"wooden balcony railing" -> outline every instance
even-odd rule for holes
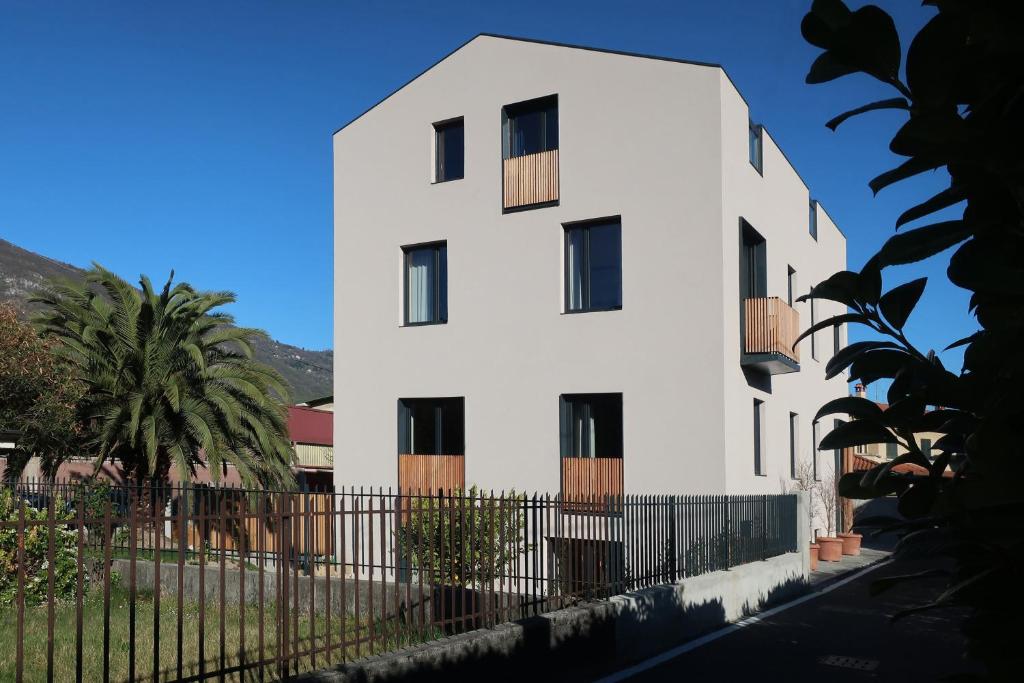
[[[598,510],[604,509],[608,497],[620,497],[624,494],[623,475],[623,458],[562,457],[561,461],[562,465],[562,494],[568,508],[574,510],[583,510],[591,508]]]
[[[799,350],[793,346],[800,333],[799,313],[778,297],[765,297],[763,298],[749,298],[744,301],[745,319],[744,350],[745,354],[779,354],[799,363]]]
[[[296,444],[294,448],[296,453],[296,463],[298,467],[328,469],[333,468],[333,446],[302,444]]]
[[[503,207],[507,209],[555,201],[559,199],[559,153],[557,149],[533,154],[506,159],[503,163]]]
[[[465,455],[424,455],[402,454],[399,457],[399,468],[398,483],[400,492],[419,492],[423,495],[435,494],[439,491],[460,490],[465,489]]]

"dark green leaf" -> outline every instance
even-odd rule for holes
[[[857,295],[859,300],[872,305],[877,304],[881,295],[882,283],[881,270],[877,263],[870,259],[861,270],[858,275],[857,284]]]
[[[895,329],[902,330],[907,320],[923,293],[928,278],[920,278],[894,288],[879,299],[879,308],[886,319]]]
[[[866,420],[856,420],[849,422],[841,422],[819,442],[818,450],[830,450],[870,444],[896,443],[897,439],[890,431],[877,422]]]
[[[841,314],[817,323],[806,330],[794,341],[793,346],[794,350],[798,343],[811,334],[824,329],[838,325],[851,322],[868,323],[868,318],[862,314]]]
[[[837,414],[846,414],[856,418],[871,420],[873,419],[880,420],[883,412],[877,403],[865,398],[853,396],[846,396],[829,401],[819,409],[813,420],[817,421],[826,415]]]
[[[831,358],[826,365],[826,379],[830,379],[838,375],[858,357],[862,354],[868,351],[883,348],[900,348],[896,343],[884,341],[864,341],[851,344],[842,349]]]
[[[917,228],[892,236],[882,247],[875,259],[879,267],[908,264],[930,257],[970,237],[972,231],[960,220],[952,220]]]
[[[907,223],[963,201],[966,197],[965,191],[959,187],[950,187],[940,192],[931,198],[905,211],[897,220],[896,229]]]
[[[853,308],[859,308],[858,293],[860,286],[859,282],[860,274],[850,271],[840,271],[832,275],[824,281],[813,286],[808,294],[798,297],[797,301],[801,302],[810,299],[824,299],[839,302]]]
[[[938,168],[945,165],[941,162],[923,157],[912,157],[897,167],[879,175],[868,183],[874,194],[894,183],[921,173]]]
[[[832,51],[826,51],[817,58],[812,65],[804,81],[809,84],[817,84],[830,81],[849,74],[858,72],[860,70],[855,66],[841,62]]]
[[[834,131],[842,123],[848,119],[866,112],[884,109],[909,109],[909,102],[904,97],[899,97],[873,102],[843,113],[835,117],[826,123],[827,127]]]
[[[931,512],[934,507],[937,489],[932,480],[920,476],[914,479],[914,484],[900,495],[897,507],[901,514],[909,518],[915,518],[923,516]]]
[[[837,29],[849,24],[851,12],[841,0],[815,0],[810,10],[803,19],[801,25],[801,32],[804,38],[811,44],[824,49],[829,48],[833,43]]]
[[[850,380],[860,379],[863,384],[867,385],[878,379],[895,377],[897,373],[909,363],[913,363],[913,357],[905,352],[895,349],[880,349],[865,353],[851,363],[850,370]]]

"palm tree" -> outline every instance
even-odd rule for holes
[[[96,470],[108,459],[120,460],[128,476],[136,480],[165,479],[173,465],[186,482],[200,465],[207,465],[215,482],[228,463],[235,466],[246,486],[291,488],[295,483],[290,469],[293,453],[287,434],[286,409],[289,393],[284,380],[275,370],[252,359],[252,341],[266,336],[261,331],[233,326],[233,317],[213,310],[236,300],[229,292],[199,292],[183,282],[172,286],[174,271],[161,291],[156,293],[148,277],[141,276],[138,289],[95,263],[82,283],[53,283],[31,299],[46,306],[34,319],[42,334],[57,340],[56,350],[75,366],[87,388],[81,408],[83,419],[92,427]]]

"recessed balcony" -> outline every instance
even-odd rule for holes
[[[799,371],[799,350],[793,346],[800,333],[799,313],[779,297],[760,297],[744,299],[744,320],[743,349],[740,362],[745,366],[754,367],[769,374],[782,374]]]

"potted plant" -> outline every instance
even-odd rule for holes
[[[851,530],[837,535],[842,543],[842,555],[856,556],[860,554],[862,535],[854,532]]]
[[[820,547],[819,552],[819,559],[823,561],[840,561],[843,554],[843,541],[834,535],[838,497],[835,474],[831,472],[824,477],[818,480],[814,484],[818,500],[820,501],[826,528],[826,536],[816,535],[816,541]]]
[[[820,547],[821,546],[813,542],[810,545],[810,571],[816,571],[818,567]]]

